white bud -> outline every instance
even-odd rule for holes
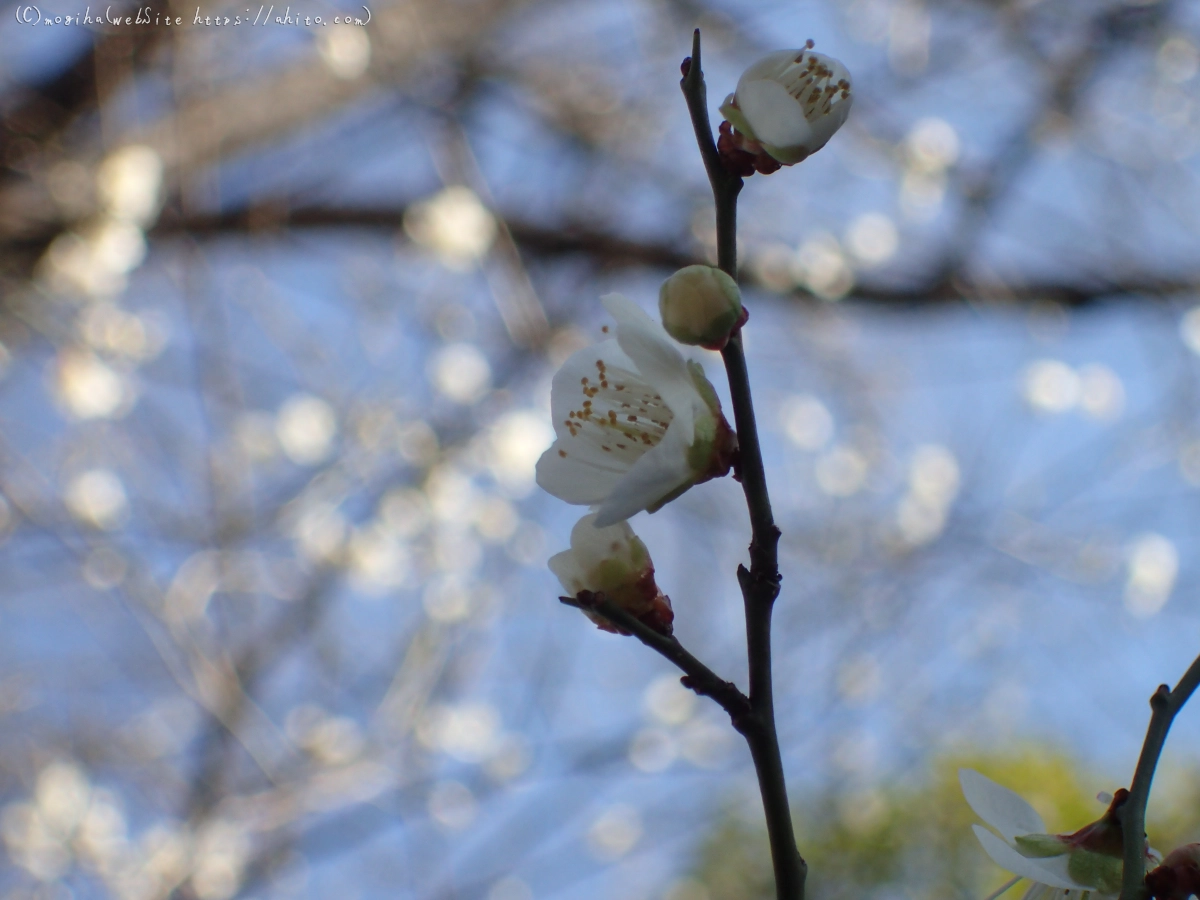
[[[627,612],[669,634],[672,617],[669,601],[655,584],[653,565],[646,547],[624,520],[608,527],[595,527],[596,514],[589,514],[578,521],[571,533],[571,548],[550,558],[548,564],[567,592],[573,597],[585,592],[601,593]],[[617,631],[603,618],[587,613],[604,630]]]
[[[692,265],[679,270],[664,282],[659,292],[659,310],[664,328],[670,336],[681,343],[719,349],[739,322],[742,314],[740,293],[737,283],[722,270],[705,265]]]

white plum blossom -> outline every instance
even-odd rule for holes
[[[725,118],[740,134],[739,148],[752,153],[762,149],[780,164],[793,165],[821,149],[846,120],[853,100],[850,73],[840,61],[811,50],[813,42],[809,41],[804,49],[774,51],[754,63],[740,76],[735,93],[729,95],[720,108]]]
[[[551,407],[556,440],[536,464],[537,485],[570,504],[597,506],[596,525],[603,529],[646,509],[652,513],[696,484],[728,473],[737,439],[723,416],[717,395],[698,364],[685,359],[661,326],[625,297],[612,293],[601,299],[617,323],[616,337],[578,351],[568,358],[552,380]]]
[[[657,630],[669,634],[673,615],[669,600],[655,584],[653,563],[646,547],[625,521],[606,527],[596,527],[596,514],[589,514],[580,519],[571,531],[571,548],[549,558],[548,565],[571,597],[600,593],[623,609]],[[619,632],[614,625],[585,609],[585,613],[604,631]]]
[[[976,824],[973,829],[983,848],[996,864],[1017,876],[1032,881],[1023,900],[1116,900],[1121,889],[1123,842],[1118,810],[1128,800],[1128,791],[1121,789],[1114,796],[1100,795],[1099,799],[1111,801],[1108,810],[1100,819],[1071,834],[1047,834],[1043,820],[1031,805],[1016,793],[969,769],[960,769],[959,774],[963,793],[969,805],[995,832]],[[1161,857],[1147,846],[1145,860],[1156,863]]]

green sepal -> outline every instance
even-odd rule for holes
[[[697,417],[694,423],[694,439],[687,452],[688,465],[694,476],[709,470],[712,466],[713,456],[716,451],[717,421],[712,415],[705,415]]]
[[[730,95],[719,108],[722,115],[736,130],[751,140],[758,140],[750,126],[748,121],[742,113],[739,107],[734,105],[734,95]]]
[[[1021,855],[1027,858],[1045,858],[1061,856],[1069,851],[1069,847],[1059,836],[1047,834],[1030,834],[1014,836],[1015,847]]]
[[[707,405],[714,415],[720,414],[721,408],[719,399],[712,384],[707,378],[701,365],[693,360],[687,360],[688,370],[694,385]]]
[[[1119,894],[1121,890],[1123,863],[1122,858],[1080,849],[1071,853],[1068,863],[1068,873],[1072,879],[1082,885],[1094,887],[1102,893]]]

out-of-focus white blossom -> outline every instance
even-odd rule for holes
[[[501,486],[512,496],[524,497],[534,485],[537,461],[554,438],[554,431],[545,420],[544,414],[527,409],[519,409],[507,413],[495,422],[488,436],[488,450],[486,462],[491,472]]]
[[[116,527],[126,515],[128,505],[125,489],[119,477],[108,469],[91,469],[74,477],[67,486],[64,496],[66,507],[79,521],[100,529],[111,529]]]
[[[939,118],[929,117],[920,120],[913,126],[905,140],[904,148],[910,169],[926,174],[938,174],[949,168],[959,159],[959,139],[956,130],[947,122]]]
[[[643,705],[646,712],[656,721],[665,725],[680,725],[692,717],[697,707],[697,694],[683,687],[677,675],[669,674],[658,677],[650,683],[643,696]]]
[[[427,199],[413,205],[404,215],[404,230],[415,243],[434,252],[443,264],[450,268],[465,269],[483,257],[489,249],[497,232],[496,220],[472,190],[464,186],[450,186]]]
[[[1033,409],[1039,412],[1052,414],[1065,412],[1071,409],[1079,402],[1080,386],[1078,374],[1067,364],[1058,360],[1046,359],[1035,361],[1026,368],[1024,374],[1024,393],[1026,400]]]
[[[891,218],[880,213],[871,212],[861,215],[852,222],[846,234],[846,244],[857,261],[864,266],[874,266],[882,264],[894,256],[899,246],[899,234]]]
[[[1168,601],[1175,585],[1179,569],[1179,555],[1174,543],[1163,535],[1151,533],[1142,535],[1133,540],[1128,549],[1128,572],[1124,598],[1126,607],[1131,613],[1140,618],[1152,616],[1159,612]]]
[[[818,486],[823,493],[835,497],[848,497],[856,493],[864,486],[869,470],[869,464],[863,453],[854,447],[846,445],[837,445],[816,460],[814,472]]]
[[[136,396],[132,386],[124,375],[94,355],[84,350],[68,349],[59,354],[55,376],[56,399],[69,414],[79,419],[117,418],[129,411]]]
[[[836,237],[827,232],[818,232],[805,240],[797,250],[794,262],[795,273],[800,281],[814,294],[823,300],[834,301],[842,299],[853,289],[855,282],[854,273]]]
[[[490,704],[482,702],[472,702],[449,706],[433,706],[427,709],[417,725],[417,739],[428,748],[442,752],[456,760],[467,763],[480,763],[492,756],[502,745],[501,722],[499,712]]]
[[[357,79],[365,72],[370,62],[371,54],[371,46],[367,29],[360,27],[334,27],[321,31],[317,40],[318,51],[323,64],[337,77],[347,80]]]
[[[436,823],[448,831],[459,831],[470,825],[477,815],[478,804],[470,789],[458,781],[443,781],[434,785],[428,799],[428,808],[431,816]]]
[[[454,402],[466,405],[474,403],[483,398],[491,384],[491,368],[486,358],[476,345],[468,343],[454,343],[444,347],[435,354],[429,363],[429,375],[436,389]]]
[[[96,194],[106,212],[113,217],[143,227],[152,222],[158,213],[164,165],[159,154],[151,147],[136,144],[125,146],[108,155],[100,164],[96,173]]]
[[[587,834],[587,844],[594,856],[603,861],[613,861],[627,854],[641,839],[643,832],[641,817],[635,808],[627,804],[617,804],[603,811],[593,823]]]
[[[401,587],[407,580],[410,570],[410,559],[407,546],[397,535],[381,523],[374,523],[353,532],[348,544],[348,551],[351,579],[356,588],[370,595],[382,595]]]
[[[800,449],[811,451],[819,450],[826,446],[834,434],[834,421],[826,405],[812,395],[803,394],[787,397],[780,410],[779,420],[787,437]]]
[[[337,432],[337,420],[332,406],[321,398],[307,394],[297,394],[287,400],[280,408],[276,422],[276,435],[283,450],[292,461],[300,465],[314,465],[326,460],[332,451]]]

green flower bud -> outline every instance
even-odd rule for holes
[[[660,290],[659,308],[663,326],[670,336],[681,343],[719,349],[724,345],[732,331],[744,320],[739,288],[731,277],[719,269],[704,265],[692,265],[679,270],[664,282]]]

